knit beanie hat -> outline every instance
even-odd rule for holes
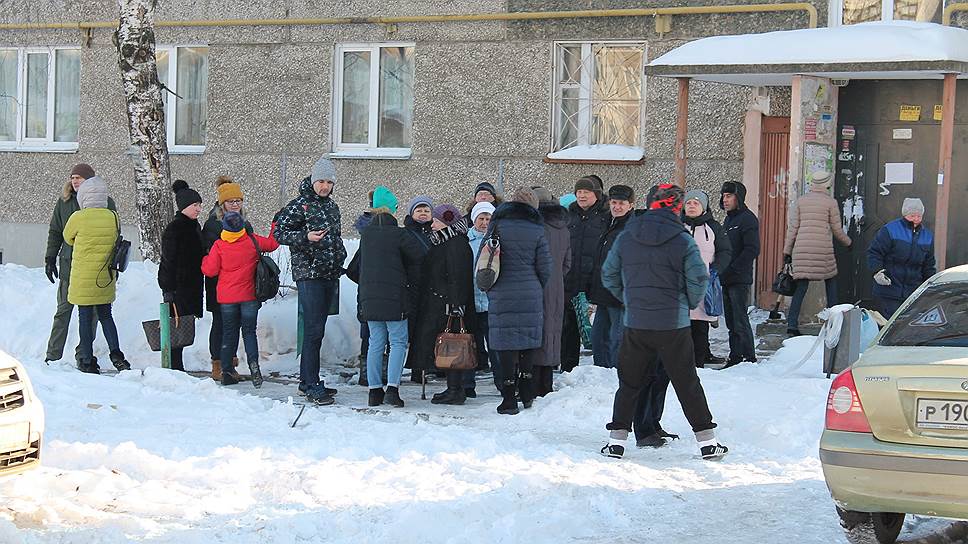
[[[596,192],[600,192],[600,191],[595,181],[590,177],[586,176],[581,178],[575,183],[574,190],[577,193],[578,190],[584,190]]]
[[[549,190],[541,186],[532,186],[531,189],[533,191],[539,202],[539,205],[550,204],[557,204],[557,201]]]
[[[177,180],[172,184],[172,189],[175,194],[175,200],[178,211],[181,211],[196,203],[201,203],[202,199],[198,192],[190,188],[187,182],[183,180]]]
[[[609,199],[614,200],[622,200],[634,203],[635,198],[633,189],[626,185],[614,185],[609,189],[608,194]]]
[[[335,166],[329,159],[322,157],[313,165],[311,173],[311,181],[314,182],[322,180],[328,180],[334,183],[336,182],[336,171]]]
[[[707,194],[703,191],[699,189],[692,189],[685,193],[685,196],[683,200],[684,203],[691,200],[695,200],[699,202],[702,207],[704,211],[708,209],[709,202],[709,198]]]
[[[461,218],[462,216],[459,210],[454,206],[450,204],[441,204],[433,209],[433,218],[443,222],[445,225],[450,226]]]
[[[424,195],[418,195],[409,201],[407,209],[408,215],[412,216],[415,209],[419,206],[423,205],[433,209],[433,203],[432,199],[428,196]]]
[[[472,210],[470,216],[472,222],[476,222],[478,216],[483,213],[494,214],[495,208],[492,203],[486,202],[480,202],[475,205]]]
[[[240,214],[236,212],[229,212],[224,214],[222,222],[223,229],[229,232],[239,232],[243,230],[244,226],[244,220]]]
[[[70,176],[78,175],[85,179],[88,179],[96,175],[94,169],[89,165],[85,163],[78,163],[71,168]]]
[[[521,187],[515,191],[511,198],[512,202],[517,202],[527,204],[536,210],[539,206],[539,201],[533,190],[529,188]]]
[[[108,208],[108,189],[104,180],[99,176],[95,175],[87,179],[79,188],[77,192],[77,201],[81,209],[92,208]]]
[[[225,177],[220,177],[218,181],[222,181],[216,188],[218,196],[218,204],[221,205],[230,200],[244,200],[244,196],[240,185],[232,181],[231,178]]]
[[[596,184],[598,192],[604,193],[604,183],[602,179],[598,176],[594,174],[591,174],[585,177],[591,180]]]
[[[396,213],[398,204],[398,199],[387,187],[380,185],[373,191],[372,202],[372,207],[375,209],[387,207],[391,213]]]
[[[684,192],[678,185],[665,183],[656,186],[654,194],[650,195],[652,199],[648,209],[657,209],[668,208],[677,214],[681,211],[683,200]]]
[[[496,191],[494,187],[491,183],[487,182],[482,182],[477,185],[474,191],[474,197],[481,191],[488,191],[496,200],[497,196]]]
[[[572,204],[576,202],[577,198],[574,193],[568,193],[559,197],[559,204],[564,207],[567,208]]]
[[[904,216],[911,214],[919,214],[923,216],[925,210],[924,205],[920,198],[905,198],[902,204],[901,215]]]
[[[810,183],[815,186],[819,186],[828,185],[832,177],[830,172],[826,171],[817,171],[812,173]]]

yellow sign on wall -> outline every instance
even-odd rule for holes
[[[901,105],[900,108],[899,121],[919,121],[921,112],[921,106],[917,105]]]
[[[941,121],[943,117],[943,106],[940,104],[935,104],[933,110],[933,120],[937,121]]]

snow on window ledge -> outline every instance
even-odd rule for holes
[[[79,148],[78,143],[57,143],[42,145],[38,145],[14,144],[10,142],[0,143],[0,152],[26,152],[49,153],[77,153]]]
[[[638,163],[644,161],[644,149],[636,147],[612,144],[596,144],[576,146],[547,154],[546,160],[550,162],[586,162],[584,161]]]
[[[358,149],[340,149],[333,151],[328,154],[328,158],[335,159],[397,159],[406,160],[412,158],[412,150],[408,148],[360,148]]]

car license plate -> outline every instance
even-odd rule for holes
[[[917,427],[921,428],[934,429],[954,429],[961,430],[968,429],[968,401],[963,401],[936,399],[918,399]]]

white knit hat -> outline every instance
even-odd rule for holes
[[[483,213],[493,214],[496,208],[489,202],[479,202],[472,208],[471,215],[471,221],[475,223],[478,216]]]

